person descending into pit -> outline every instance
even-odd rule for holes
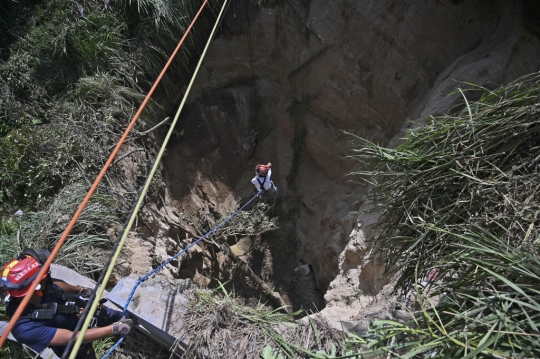
[[[60,357],[71,337],[88,299],[93,293],[91,289],[72,285],[58,279],[51,278],[50,271],[40,278],[40,283],[33,292],[29,292],[31,284],[37,277],[42,267],[50,255],[49,251],[45,249],[25,249],[17,258],[10,261],[3,267],[0,280],[0,286],[8,295],[6,309],[7,314],[11,318],[24,297],[31,296],[29,303],[16,323],[11,332],[17,341],[39,353],[49,346]],[[123,313],[100,305],[91,321],[91,328],[85,332],[83,343],[76,356],[77,359],[92,359],[96,358],[91,342],[112,335],[125,335],[129,333],[134,325],[134,321],[125,317]]]
[[[258,164],[255,169],[256,175],[251,181],[255,186],[256,191],[265,190],[263,191],[271,190],[274,195],[278,194],[277,193],[277,188],[271,179],[272,171],[271,169],[272,165],[269,161],[268,165]]]

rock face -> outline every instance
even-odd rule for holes
[[[136,287],[139,278],[134,274],[120,280],[107,296],[110,301],[123,308],[129,297],[128,314],[136,316],[141,327],[139,329],[144,331],[155,340],[173,352],[182,350],[187,344],[189,336],[184,327],[183,314],[190,302],[185,294],[191,290],[191,282],[187,280],[176,280],[157,275],[151,277]]]
[[[445,97],[465,81],[492,88],[539,69],[540,41],[537,21],[538,6],[532,1],[470,0],[398,1],[306,0],[269,0],[245,6],[242,2],[233,2],[227,12],[220,35],[214,40],[200,72],[177,131],[178,135],[168,149],[165,176],[169,185],[164,201],[170,206],[185,209],[195,200],[206,200],[217,205],[230,201],[230,192],[237,199],[247,199],[254,193],[249,181],[258,162],[272,162],[275,182],[288,210],[297,211],[292,240],[298,243],[296,257],[312,266],[319,288],[327,293],[326,302],[339,300],[340,295],[332,292],[346,285],[365,294],[375,295],[384,285],[375,279],[380,273],[375,264],[363,263],[369,247],[361,242],[370,233],[356,223],[374,221],[355,211],[360,206],[354,201],[367,190],[345,176],[355,165],[347,156],[347,131],[384,144],[396,137],[408,119],[427,116],[449,110],[461,95]],[[301,196],[298,201],[286,201],[291,196]]]

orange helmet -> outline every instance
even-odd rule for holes
[[[31,284],[38,276],[42,266],[50,255],[49,251],[45,249],[25,249],[18,258],[12,260],[3,267],[0,280],[0,286],[3,287],[8,294],[14,297],[21,297],[26,295]],[[50,274],[46,272],[40,280],[44,279]]]
[[[260,165],[257,165],[255,170],[257,175],[262,176],[266,176],[268,173],[268,169],[270,168],[266,165],[258,164]]]

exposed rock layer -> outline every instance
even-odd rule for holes
[[[261,2],[261,6],[251,4],[247,12],[242,2],[233,2],[226,15],[220,36],[213,42],[177,130],[176,141],[169,146],[165,167],[169,186],[165,203],[182,211],[190,211],[198,201],[209,201],[219,208],[221,203],[231,204],[230,192],[237,199],[247,199],[253,192],[250,181],[255,163],[271,161],[283,208],[297,213],[290,240],[298,243],[296,258],[311,264],[319,287],[326,293],[327,303],[343,301],[340,291],[375,295],[384,283],[377,283],[378,269],[364,264],[364,258],[369,249],[365,244],[351,245],[349,240],[369,235],[357,223],[374,221],[352,211],[359,209],[354,200],[366,190],[344,176],[355,166],[347,157],[347,135],[342,131],[349,131],[382,143],[388,143],[399,134],[407,119],[426,116],[446,111],[456,102],[458,95],[446,96],[464,81],[492,88],[539,69],[540,47],[538,26],[533,15],[538,10],[533,1],[416,1],[287,0]]]

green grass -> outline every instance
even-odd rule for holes
[[[50,213],[62,200],[67,208],[62,208],[62,216],[68,216],[75,211],[70,198],[63,198],[66,186],[88,187],[105,162],[128,122],[132,118],[150,86],[162,68],[199,6],[198,2],[184,1],[179,4],[158,0],[136,1],[119,1],[108,7],[98,0],[87,1],[83,4],[54,0],[43,3],[4,1],[0,6],[0,42],[4,45],[0,70],[0,232],[5,247],[12,242],[13,232],[11,216],[18,208],[29,214],[34,227],[49,225],[46,213]],[[218,1],[211,1],[199,24],[193,31],[165,79],[167,83],[158,88],[161,95],[178,90],[182,85],[178,77],[188,69],[192,58],[201,49],[208,32],[207,26],[214,18],[213,8]],[[125,182],[125,172],[113,165],[100,188],[101,193],[113,198],[109,203],[109,211],[115,218],[129,210],[129,204],[134,196],[134,189],[114,190],[115,184]],[[137,135],[165,117],[163,111],[155,102],[151,102],[135,126],[130,145],[145,151],[148,147],[144,137]],[[32,243],[44,243],[50,245],[63,229],[64,221],[60,221],[43,237],[42,233],[26,230],[26,238]],[[93,242],[102,243],[103,232],[80,230]],[[134,187],[143,181],[140,175]],[[115,202],[122,203],[121,208],[111,204]],[[79,237],[72,239],[73,243],[80,243]],[[141,164],[136,170],[144,170],[145,165]],[[9,256],[13,251],[3,251]]]
[[[202,2],[196,1],[173,2],[160,0],[107,2],[92,0],[82,2],[7,0],[0,2],[0,258],[3,264],[26,246],[50,247],[55,244],[81,200],[168,58]],[[114,164],[70,235],[57,261],[88,275],[99,270],[103,264],[102,252],[112,245],[105,229],[118,226],[118,222],[129,210],[137,188],[143,180],[146,165],[144,161],[132,170],[142,170],[132,187],[118,190],[115,186],[126,182],[124,170]],[[157,92],[159,99],[174,97],[183,84],[178,78],[184,76],[192,60],[201,50],[209,33],[209,24],[214,21],[217,0],[211,0],[198,25],[192,32]],[[165,114],[157,102],[151,101],[141,116],[129,139],[130,146],[146,152],[152,145],[140,134],[162,120]],[[21,238],[17,240],[17,226],[11,215],[20,208],[25,212],[21,226]],[[4,348],[0,355],[8,352]]]
[[[353,141],[353,155],[361,164],[353,174],[373,187],[371,200],[380,216],[374,245],[385,258],[387,275],[394,275],[397,281],[396,289],[418,291],[423,305],[411,323],[380,321],[374,323],[370,334],[371,346],[378,352],[391,352],[405,358],[430,353],[442,358],[481,357],[540,357],[538,330],[540,323],[540,263],[538,259],[540,198],[538,191],[540,176],[538,161],[540,157],[540,75],[533,74],[497,90],[485,92],[478,102],[461,104],[461,110],[446,115],[421,121],[410,131],[396,148],[386,148],[357,137]],[[442,279],[425,291],[416,284],[433,268],[439,268]],[[396,338],[390,346],[390,338]]]
[[[250,358],[260,357],[266,359],[291,358],[359,358],[353,352],[353,348],[358,350],[358,342],[352,343],[323,322],[313,319],[309,320],[305,323],[296,322],[294,317],[306,314],[302,311],[290,314],[284,314],[279,307],[273,310],[263,304],[253,307],[249,307],[239,304],[233,293],[226,292],[223,285],[214,291],[207,291],[199,290],[195,291],[191,306],[188,310],[185,323],[187,329],[191,334],[189,346],[185,357],[192,358],[208,355],[212,357],[230,357],[236,353],[241,352]],[[229,342],[236,343],[234,348],[230,348]]]
[[[83,181],[91,181],[141,102],[146,92],[161,70],[200,5],[197,1],[170,2],[161,0],[119,1],[108,7],[98,0],[87,1],[83,4],[54,0],[39,5],[24,1],[3,3],[0,8],[0,42],[6,46],[2,51],[3,61],[0,65],[0,208],[10,212],[19,208],[30,210],[48,205],[49,201],[66,184]],[[173,96],[183,85],[178,79],[189,69],[191,59],[199,52],[206,40],[209,26],[214,19],[217,0],[212,0],[164,79],[164,83],[158,89],[158,95]],[[134,131],[146,130],[164,117],[162,110],[154,103],[150,103]],[[11,12],[25,16],[10,16]]]

